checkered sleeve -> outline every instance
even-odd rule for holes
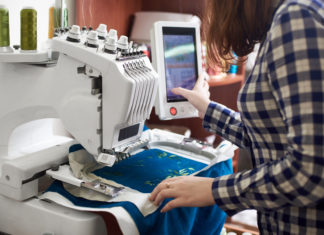
[[[272,211],[287,206],[296,206],[300,207],[313,206],[323,200],[324,190],[324,83],[324,18],[304,5],[296,4],[292,1],[285,9],[275,16],[268,38],[269,47],[265,53],[268,69],[268,83],[272,87],[274,99],[277,103],[286,126],[288,145],[284,155],[276,157],[274,161],[267,162],[251,170],[217,178],[213,182],[213,194],[216,204],[230,215],[244,209],[251,208],[266,212],[270,207]]]
[[[234,111],[230,109],[225,106],[215,102],[211,102],[208,107],[203,121],[203,127],[209,131],[217,134],[228,140],[238,146],[244,148],[250,145],[250,141],[241,120],[240,113]]]

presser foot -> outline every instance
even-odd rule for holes
[[[123,187],[119,187],[104,183],[98,179],[90,180],[92,179],[82,179],[76,178],[73,174],[71,169],[69,165],[62,165],[57,169],[51,169],[46,171],[46,174],[52,177],[52,178],[71,185],[78,187],[83,187],[97,192],[102,193],[111,197],[115,197],[125,188]]]
[[[100,163],[110,167],[114,165],[114,164],[118,162],[126,159],[130,157],[132,153],[142,148],[147,148],[149,141],[148,139],[143,139],[133,143],[118,147],[119,148],[112,149],[106,150],[108,149],[103,149],[103,152],[99,154],[96,160]]]
[[[104,183],[99,180],[93,180],[95,181],[88,182],[84,182],[81,184],[83,188],[84,187],[90,189],[97,192],[102,193],[111,197],[115,197],[125,188],[123,187],[118,187],[114,186]]]

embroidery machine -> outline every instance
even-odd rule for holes
[[[168,149],[178,149],[178,153],[188,154],[208,163],[215,161],[215,156],[224,150],[207,147],[195,141],[186,142],[184,136],[159,130],[150,130],[143,133],[144,121],[149,118],[158,88],[158,76],[145,55],[128,43],[127,37],[121,36],[117,41],[117,31],[110,30],[105,41],[99,38],[106,38],[108,32],[102,24],[97,31],[83,32],[78,26],[74,26],[66,33],[60,32],[52,41],[48,51],[31,53],[19,52],[0,54],[0,171],[0,232],[17,234],[106,234],[105,224],[99,215],[77,211],[36,199],[40,192],[41,180],[46,173],[59,180],[84,187],[81,181],[75,181],[60,171],[59,166],[67,162],[68,149],[72,144],[79,143],[101,164],[109,166],[128,157],[139,148],[159,145]],[[57,118],[53,126],[53,131],[66,138],[62,142],[31,153],[10,154],[11,150],[17,148],[15,140],[20,138],[16,128],[25,123],[44,118]],[[65,228],[57,228],[58,223],[70,224]],[[233,149],[230,145],[226,154],[231,157]]]

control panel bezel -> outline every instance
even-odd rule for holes
[[[198,117],[198,111],[185,99],[176,102],[167,100],[166,78],[165,69],[164,49],[163,44],[163,27],[170,27],[186,29],[187,28],[194,29],[195,33],[194,41],[196,50],[196,63],[198,75],[197,78],[202,72],[201,49],[200,31],[200,27],[199,23],[195,22],[181,22],[163,21],[155,22],[151,31],[151,39],[152,63],[159,76],[159,85],[157,94],[155,102],[155,111],[161,120],[165,120],[185,118]]]

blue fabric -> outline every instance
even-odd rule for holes
[[[168,200],[165,201],[157,211],[145,217],[141,213],[134,204],[127,202],[108,203],[106,202],[92,201],[81,198],[75,197],[67,192],[63,187],[61,182],[57,181],[50,186],[49,191],[59,193],[68,199],[77,206],[96,208],[107,208],[120,206],[127,210],[137,225],[140,234],[172,234],[219,234],[222,228],[226,218],[226,214],[221,209],[216,206],[197,208],[177,208],[165,213],[160,213],[160,210]],[[143,192],[151,192],[158,182],[166,177],[185,174],[186,171],[179,171],[182,169],[187,169],[192,168],[197,171],[205,166],[204,164],[167,153],[157,149],[153,149],[138,154],[124,161],[109,169],[105,168],[95,171],[98,175],[107,177],[125,185]],[[232,173],[232,160],[219,163],[207,170],[199,173],[198,176],[211,177],[216,177]],[[153,176],[151,181],[155,184],[145,184],[146,180],[150,181],[149,175]],[[113,174],[117,172],[123,172],[122,175],[117,174]],[[127,176],[126,172],[131,174],[131,177]],[[146,165],[144,169],[142,165]],[[142,160],[141,164],[137,165]]]
[[[144,124],[143,131],[143,132],[147,130],[149,130],[149,128],[145,125]]]
[[[70,153],[75,152],[81,150],[85,149],[84,148],[81,144],[75,144],[71,146],[70,145],[69,152]]]
[[[93,172],[94,174],[103,178],[112,180],[118,183],[137,190],[144,193],[149,193],[164,179],[176,176],[189,175],[200,170],[206,166],[206,164],[185,158],[157,149],[151,149],[139,153],[126,160],[120,162],[111,167],[105,167]]]

